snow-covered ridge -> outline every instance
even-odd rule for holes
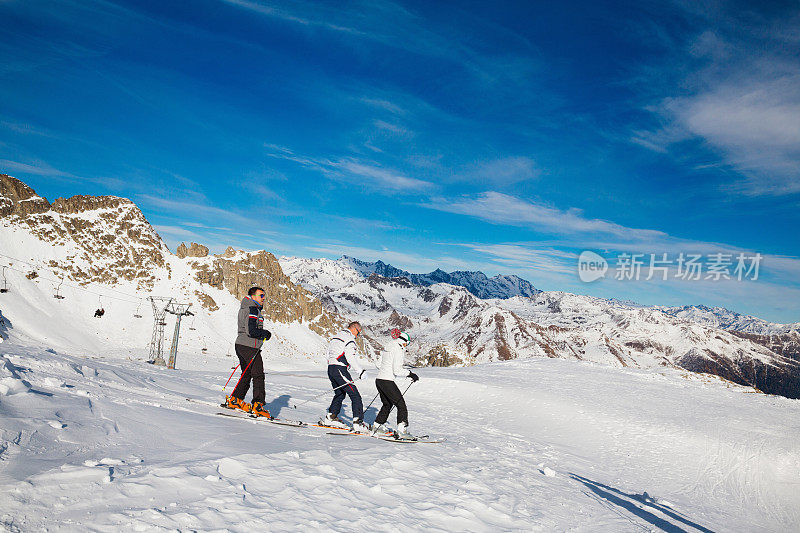
[[[448,273],[440,269],[426,274],[414,274],[394,267],[381,261],[367,262],[344,255],[336,262],[344,267],[348,266],[365,277],[375,274],[385,277],[406,277],[414,284],[424,286],[442,283],[464,287],[476,296],[483,299],[492,298],[509,298],[515,296],[532,296],[540,292],[529,282],[515,275],[497,275],[490,278],[480,271],[455,271]],[[297,258],[281,258],[282,264],[289,264]]]
[[[772,323],[750,315],[745,315],[720,307],[709,307],[701,305],[692,305],[690,306],[672,307],[654,306],[654,308],[659,309],[668,314],[674,316],[712,327],[746,333],[761,335],[779,335],[800,331],[800,322],[791,324],[782,324]]]

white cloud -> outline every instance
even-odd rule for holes
[[[468,180],[483,183],[491,183],[495,185],[503,186],[534,179],[539,177],[541,172],[534,160],[528,157],[520,156],[511,156],[483,162],[470,169],[461,177]]]
[[[435,187],[434,183],[407,176],[392,169],[388,169],[374,162],[351,158],[329,159],[298,155],[285,148],[266,154],[270,157],[290,161],[318,172],[329,178],[390,193],[415,192],[431,191]]]
[[[488,191],[473,197],[463,197],[456,199],[439,198],[419,205],[427,208],[479,218],[491,223],[527,227],[534,230],[554,234],[598,233],[613,235],[631,240],[650,240],[662,237],[667,234],[654,230],[630,228],[606,220],[586,218],[582,216],[580,210],[574,209],[563,211],[556,208],[523,200],[516,197],[493,191]]]
[[[25,163],[21,162],[4,159],[0,159],[0,166],[5,173],[12,172],[18,172],[26,174],[55,177],[74,178],[78,178],[74,175],[57,169],[42,161],[33,161],[29,163]]]
[[[675,63],[652,71],[661,79],[670,79],[658,101],[645,106],[660,122],[659,127],[634,131],[630,141],[655,151],[670,152],[685,160],[687,153],[685,141],[701,141],[703,146],[709,149],[717,163],[699,165],[695,168],[717,167],[727,172],[719,174],[728,179],[720,188],[729,193],[751,196],[776,196],[800,193],[800,69],[797,24],[800,19],[800,11],[794,8],[791,16],[766,18],[758,22],[722,5],[719,10],[693,12],[692,21],[700,29],[679,48]],[[648,89],[659,86],[659,80],[652,79]]]
[[[435,186],[430,182],[405,176],[399,173],[371,164],[367,164],[351,159],[345,159],[334,163],[334,167],[340,170],[344,173],[358,176],[372,180],[367,183],[377,188],[399,192],[408,191],[420,191],[432,189]]]
[[[574,274],[577,262],[578,254],[571,252],[548,247],[539,247],[534,244],[506,243],[495,244],[475,243],[458,243],[454,245],[463,247],[488,256],[495,262],[506,267],[518,269],[534,270],[538,272],[553,272],[565,274]]]

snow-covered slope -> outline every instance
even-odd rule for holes
[[[448,437],[444,444],[395,444],[364,437],[326,435],[325,430],[287,428],[216,416],[217,409],[184,398],[218,401],[231,364],[215,358],[207,367],[174,371],[96,353],[94,358],[49,352],[34,343],[7,342],[0,357],[0,529],[11,531],[67,530],[72,531],[391,531],[400,528],[411,531],[797,531],[800,527],[800,491],[796,490],[800,468],[800,403],[784,398],[750,394],[751,390],[715,379],[668,369],[655,372],[544,358],[457,368],[418,369],[421,380],[406,392],[412,430]],[[329,403],[327,377],[321,370],[267,375],[268,408],[278,416],[314,420]],[[365,399],[376,393],[372,383],[360,385]],[[376,414],[374,405],[365,415],[370,422]]]

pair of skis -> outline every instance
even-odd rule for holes
[[[254,415],[238,410],[229,408],[224,404],[217,404],[213,402],[189,398],[186,398],[187,401],[222,408],[223,410],[216,413],[216,415],[253,421],[259,423],[266,423],[277,425],[299,428],[315,427],[334,431],[328,431],[327,434],[332,435],[348,435],[369,437],[390,442],[407,443],[441,443],[447,439],[433,439],[426,435],[407,438],[399,437],[395,435],[375,435],[355,432],[349,429],[323,425],[319,424],[310,424],[297,420],[280,419]]]
[[[369,437],[390,442],[403,443],[441,443],[447,440],[444,438],[432,438],[428,435],[404,437],[393,434],[376,435],[365,433],[360,433],[352,431],[346,432],[328,432],[329,435],[347,435]]]

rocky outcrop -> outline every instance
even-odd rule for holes
[[[250,252],[237,251],[229,247],[223,254],[205,257],[200,260],[190,262],[195,271],[196,280],[216,288],[227,290],[238,299],[245,297],[249,289],[254,286],[263,287],[267,296],[265,302],[263,314],[266,320],[282,323],[302,322],[307,324],[310,329],[321,335],[327,336],[343,326],[345,320],[325,309],[322,302],[305,289],[293,283],[283,272],[276,258],[266,251]]]
[[[0,217],[7,217],[13,215],[20,217],[43,212],[50,210],[50,205],[47,200],[37,195],[34,190],[19,180],[5,174],[0,174]]]
[[[188,248],[183,242],[176,248],[176,255],[182,259],[188,257],[204,257],[208,256],[209,250],[206,246],[193,242],[191,242]]]
[[[787,358],[777,357],[768,362],[748,357],[744,354],[738,352],[733,356],[720,354],[709,350],[702,350],[692,349],[681,357],[676,363],[680,367],[693,372],[712,374],[741,385],[750,386],[759,391],[770,394],[774,394],[796,399],[800,397],[800,363]]]
[[[0,221],[24,228],[44,241],[56,245],[63,245],[72,250],[71,254],[57,261],[51,261],[48,266],[55,272],[80,283],[97,282],[114,284],[119,279],[137,282],[141,288],[152,287],[155,278],[153,272],[155,268],[164,267],[167,247],[135,204],[128,199],[112,196],[76,196],[69,198],[58,198],[51,204],[25,184],[15,178],[2,174],[0,178]]]

